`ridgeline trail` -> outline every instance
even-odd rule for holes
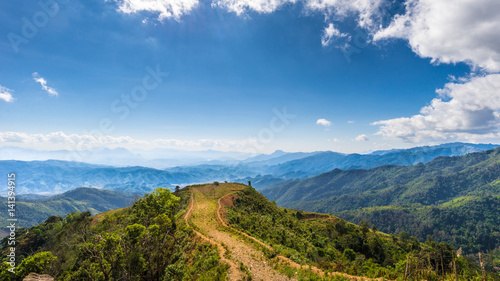
[[[298,280],[295,276],[289,277],[276,269],[281,266],[287,266],[292,268],[308,270],[321,277],[327,277],[341,276],[351,280],[382,280],[355,276],[337,272],[325,274],[322,270],[313,266],[305,265],[301,265],[283,256],[278,255],[270,260],[260,248],[262,248],[272,251],[272,247],[249,235],[233,228],[225,222],[225,206],[230,205],[237,191],[242,190],[248,186],[240,184],[213,184],[190,186],[191,197],[188,210],[184,218],[187,224],[193,227],[196,234],[204,240],[214,245],[218,248],[222,262],[229,265],[228,276],[228,280],[245,280],[249,277],[252,278],[247,280],[262,280],[266,281],[271,280]],[[255,243],[248,241],[252,239]]]

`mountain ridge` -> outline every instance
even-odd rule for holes
[[[325,278],[335,280],[394,280],[404,278],[408,280],[434,280],[453,277],[453,261],[456,260],[460,280],[479,277],[480,273],[474,272],[475,262],[469,258],[455,255],[452,247],[445,243],[436,243],[431,240],[422,243],[404,233],[398,236],[382,233],[364,223],[358,226],[332,216],[279,208],[250,186],[234,183],[213,183],[186,187],[175,193],[159,188],[135,202],[133,206],[110,211],[93,216],[88,212],[77,214],[73,213],[63,218],[54,216],[27,231],[19,230],[17,236],[21,242],[16,249],[20,259],[16,261],[17,277],[21,278],[34,271],[39,274],[49,274],[61,280],[116,280],[134,276],[136,280],[225,280],[227,276],[232,280],[320,280]],[[8,263],[4,262],[0,264],[0,279],[8,281],[15,280],[7,271]],[[0,250],[5,258],[9,250],[5,238]]]
[[[477,211],[489,215],[483,219],[476,217],[476,224],[492,229],[495,225],[500,225],[500,208],[496,207],[497,198],[500,194],[500,147],[492,150],[451,157],[438,157],[428,163],[409,166],[383,166],[367,170],[344,170],[337,169],[308,179],[292,181],[261,191],[266,197],[277,202],[280,206],[323,213],[332,213],[344,218],[359,222],[362,218],[371,218],[378,223],[377,228],[387,231],[396,229],[400,230],[411,224],[416,228],[405,230],[425,241],[427,234],[432,233],[432,227],[425,231],[418,229],[419,225],[432,222],[436,231],[445,231],[447,226],[454,226],[458,236],[463,237],[463,241],[456,244],[468,250],[487,250],[489,246],[486,240],[487,232],[477,230],[474,225],[465,227],[467,217],[463,215],[453,217],[446,223],[440,221],[439,213],[451,213],[454,199],[471,196],[482,202]],[[393,214],[402,207],[415,213],[413,217],[407,216],[408,222],[397,220],[399,224],[383,220],[377,217]],[[491,237],[493,245],[500,246],[500,237]],[[429,213],[426,206],[433,210],[434,206],[443,210]],[[450,235],[442,234],[437,238],[441,241]],[[466,208],[460,210],[460,214],[468,212]],[[478,237],[482,237],[477,243],[472,240]],[[469,204],[469,209],[474,209],[473,204]],[[433,215],[426,218],[424,213]],[[373,213],[367,211],[372,208]]]
[[[395,152],[384,152],[380,155],[372,154],[365,155],[359,154],[351,154],[347,155],[335,152],[290,153],[282,152],[261,157],[259,161],[241,162],[230,164],[207,164],[192,166],[182,166],[165,169],[158,169],[139,166],[117,167],[76,162],[70,162],[58,160],[36,161],[26,161],[10,160],[0,161],[0,173],[18,172],[17,190],[19,194],[35,193],[40,194],[52,194],[61,193],[82,186],[141,193],[148,192],[159,186],[170,188],[205,182],[221,181],[240,182],[246,183],[250,180],[257,189],[272,187],[290,180],[303,179],[329,171],[336,168],[354,169],[363,168],[370,168],[389,164],[398,165],[411,165],[421,162],[427,162],[439,156],[461,154],[467,153],[471,151],[484,149],[496,145],[478,145],[455,143],[454,144],[431,147],[417,148]],[[5,193],[5,186],[0,191]]]

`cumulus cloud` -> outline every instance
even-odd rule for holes
[[[348,34],[342,33],[332,24],[334,23],[331,23],[327,26],[329,27],[325,27],[321,41],[322,45],[325,47],[329,45],[337,38],[349,37]]]
[[[212,2],[212,7],[218,6],[226,9],[231,12],[233,12],[239,15],[245,14],[248,11],[254,11],[260,13],[269,13],[273,12],[282,6],[287,3],[295,3],[295,0],[220,0]]]
[[[325,119],[318,119],[316,122],[316,124],[321,125],[325,127],[329,127],[333,124],[331,122]]]
[[[117,0],[119,11],[129,14],[133,13],[144,12],[142,11],[158,14],[158,19],[161,20],[168,18],[180,19],[181,16],[188,13],[199,4],[199,0]]]
[[[330,16],[337,20],[341,20],[349,16],[356,16],[358,25],[363,28],[370,29],[376,26],[377,21],[381,16],[380,10],[382,6],[386,1],[384,0],[306,0],[305,6],[310,10],[326,13],[324,15]]]
[[[489,72],[500,72],[500,23],[500,0],[459,0],[455,1],[443,0],[409,0],[405,3],[406,7],[406,14],[395,16],[388,27],[377,32],[374,36],[374,41],[390,38],[399,38],[407,40],[415,53],[422,57],[431,58],[434,63],[448,63],[467,62],[473,67],[479,67]]]
[[[474,75],[470,78],[455,79],[437,91],[438,96],[420,110],[420,114],[371,123],[379,127],[379,134],[385,137],[399,139],[410,142],[462,140],[467,141],[480,141],[500,137],[500,70],[500,16],[500,2],[495,0],[460,1],[433,0],[407,0],[405,14],[395,16],[387,28],[379,30],[373,37],[374,41],[392,38],[406,39],[415,53],[424,58],[430,58],[435,63],[453,63],[464,62],[469,64],[474,71],[478,71],[484,75]]]
[[[366,134],[362,134],[358,136],[353,140],[358,141],[369,141],[369,139],[367,135]]]
[[[351,15],[355,15],[358,19],[358,25],[364,28],[374,26],[374,21],[375,15],[379,16],[380,6],[387,0],[303,0],[306,11],[322,12],[329,17],[339,20]],[[191,12],[199,4],[199,0],[115,0],[118,4],[118,11],[129,14],[145,11],[158,14],[158,19],[162,20],[166,18],[171,18],[178,19],[182,16]],[[272,13],[287,4],[295,4],[299,0],[213,0],[210,5],[213,9],[218,6],[230,12],[234,12],[238,15],[244,15],[250,11],[261,13]]]
[[[47,81],[36,72],[35,71],[32,75],[35,82],[40,83],[40,84],[43,90],[47,92],[50,96],[58,96],[58,93],[54,88],[47,86]]]
[[[380,126],[378,134],[391,138],[396,138],[411,142],[417,142],[435,140],[448,140],[452,139],[467,140],[475,140],[496,137],[500,128],[500,74],[490,74],[478,77],[473,77],[465,82],[454,82],[446,84],[444,89],[437,89],[438,97],[432,100],[430,104],[422,108],[419,114],[413,116],[380,121],[371,124]]]
[[[12,90],[9,89],[0,85],[0,100],[2,100],[6,102],[13,102],[15,100],[12,95]]]

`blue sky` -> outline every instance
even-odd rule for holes
[[[419,0],[398,1],[368,0],[346,1],[336,0],[270,1],[224,0],[215,2],[192,0],[139,0],[105,1],[51,0],[45,8],[36,1],[0,1],[0,146],[14,145],[42,149],[79,149],[99,146],[137,148],[167,147],[194,150],[212,149],[267,153],[277,149],[292,151],[333,150],[343,152],[358,152],[456,141],[499,142],[500,114],[500,41],[499,4],[488,0],[475,1],[473,10],[470,1]],[[160,80],[155,80],[150,73],[160,70]],[[144,92],[144,78],[151,87]],[[286,111],[290,118],[278,118]]]

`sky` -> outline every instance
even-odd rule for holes
[[[496,0],[408,0],[404,1],[374,0],[115,0],[31,0],[18,2],[0,1],[0,146],[16,146],[39,149],[90,149],[98,147],[153,148],[236,151],[266,154],[278,149],[288,151],[317,151],[330,150],[347,153],[438,144],[448,142],[500,143],[500,2]]]

